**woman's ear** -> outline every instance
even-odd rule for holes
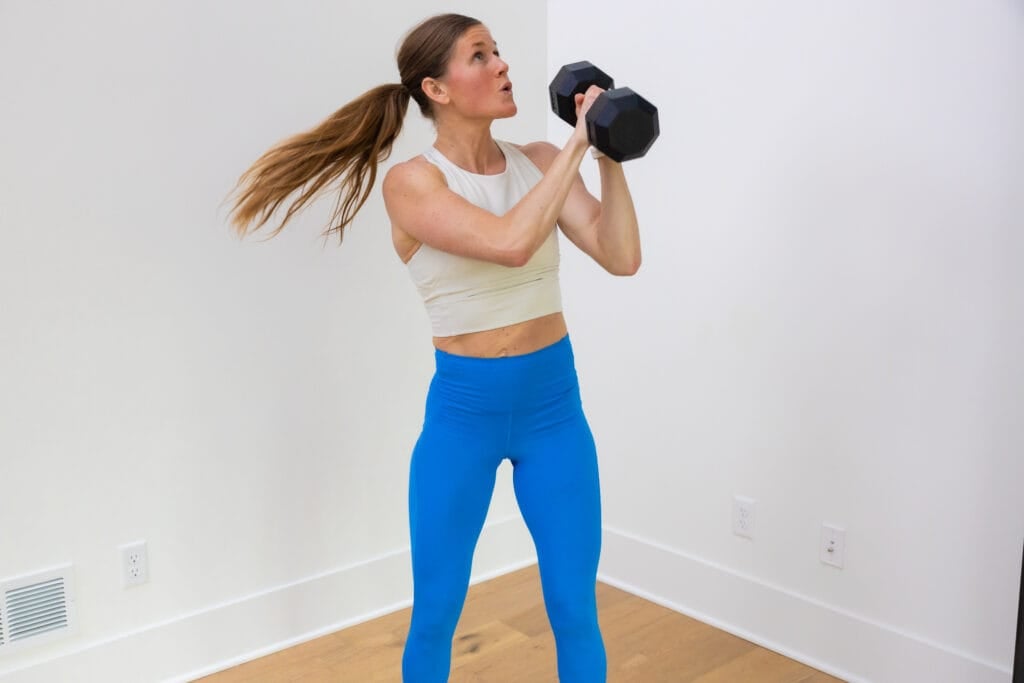
[[[446,104],[450,101],[444,84],[436,79],[428,77],[423,79],[421,83],[421,88],[425,95],[431,100],[440,104]]]

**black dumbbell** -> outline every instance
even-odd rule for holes
[[[629,88],[615,88],[613,79],[588,61],[583,61],[563,66],[549,85],[550,100],[554,113],[571,125],[576,126],[575,95],[586,91],[593,84],[605,90],[593,103],[586,116],[587,133],[590,144],[617,162],[643,157],[660,134],[657,107]]]

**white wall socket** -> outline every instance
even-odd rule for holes
[[[839,527],[827,524],[822,525],[821,539],[820,558],[822,562],[843,569],[845,556],[845,530]]]
[[[756,501],[747,497],[738,495],[734,496],[733,513],[733,532],[737,535],[748,538],[753,539],[755,524],[755,507]]]
[[[145,540],[121,546],[120,545],[123,587],[128,587],[148,582],[148,554]]]

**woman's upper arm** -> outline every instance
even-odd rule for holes
[[[418,241],[445,252],[506,265],[519,265],[520,256],[515,253],[515,245],[506,239],[507,233],[500,217],[469,202],[449,189],[442,173],[430,163],[413,160],[395,165],[389,170],[384,179],[382,189],[385,206],[392,224]]]
[[[603,262],[597,237],[597,222],[600,215],[600,202],[587,189],[581,176],[578,172],[558,218],[558,224],[566,236],[579,248],[599,263]],[[524,154],[545,174],[552,160],[560,150],[551,143],[541,141],[528,144],[521,147]]]

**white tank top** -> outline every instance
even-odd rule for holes
[[[553,225],[548,238],[525,265],[515,268],[452,254],[421,244],[408,263],[409,272],[425,304],[434,336],[442,337],[494,329],[562,311],[559,277],[560,258],[557,231]],[[431,146],[423,156],[439,168],[445,176],[449,189],[474,204],[499,216],[504,215],[542,178],[542,173],[521,151],[507,142],[496,141],[505,158],[506,171],[495,175],[483,175],[469,172],[457,166]]]

